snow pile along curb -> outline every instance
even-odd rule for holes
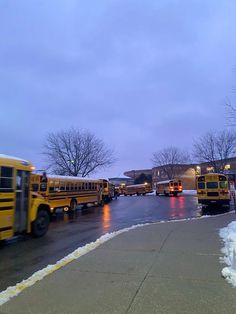
[[[224,257],[220,259],[222,260],[221,261],[227,264],[228,266],[222,269],[222,276],[230,283],[235,287],[236,287],[236,221],[230,223],[227,227],[220,229],[219,233],[224,242],[224,247],[222,248],[222,252],[224,255]]]

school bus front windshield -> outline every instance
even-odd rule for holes
[[[216,173],[212,174],[208,174],[202,175],[197,178],[197,190],[198,202],[202,204],[207,206],[212,205],[216,205],[216,206],[220,205],[229,207],[230,205],[230,199],[229,190],[228,179],[225,175],[221,174],[217,174]]]
[[[218,187],[218,182],[207,182],[207,189],[217,189]]]

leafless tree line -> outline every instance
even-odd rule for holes
[[[55,174],[69,176],[78,176],[85,177],[102,168],[106,168],[113,164],[115,160],[113,151],[107,148],[102,140],[98,139],[95,135],[87,131],[81,131],[72,128],[67,131],[62,131],[55,133],[49,133],[47,136],[43,154],[45,155],[48,165],[47,170]]]
[[[168,178],[171,179],[175,177],[183,168],[186,163],[191,163],[193,159],[195,163],[202,163],[207,162],[209,166],[213,167],[215,172],[222,172],[227,164],[227,159],[234,156],[236,149],[236,132],[224,130],[219,132],[208,132],[197,140],[194,141],[191,155],[187,153],[176,147],[168,147],[158,151],[153,154],[152,162],[154,166],[159,166]]]
[[[166,175],[168,179],[171,179],[175,177],[181,169],[183,164],[188,163],[190,159],[190,158],[189,154],[176,147],[171,146],[158,151],[153,154],[153,158],[152,159],[154,166],[161,166],[162,172]]]
[[[195,140],[193,153],[198,162],[208,162],[210,166],[214,168],[215,172],[219,172],[224,170],[225,166],[227,163],[227,159],[231,157],[235,154],[236,144],[236,137],[235,132],[229,131],[222,131],[218,133],[208,132],[204,136],[200,137],[198,141]]]
[[[88,131],[82,131],[75,129],[69,129],[71,130],[48,134],[44,148],[44,153],[48,163],[48,170],[53,173],[60,175],[85,177],[93,173],[102,168],[106,168],[112,165],[115,161],[114,152],[105,146],[104,142]],[[206,162],[214,168],[215,172],[221,172],[225,167],[228,158],[234,156],[236,145],[236,133],[232,131],[225,131],[218,132],[209,132],[194,141],[193,145],[192,154],[173,146],[162,149],[155,152],[152,157],[153,165],[161,167],[167,178],[171,179],[180,173],[186,164],[191,164],[193,159],[195,163],[202,163]]]
[[[226,117],[227,121],[230,126],[236,126],[236,107],[232,104],[230,100],[228,100],[225,105],[226,113]]]

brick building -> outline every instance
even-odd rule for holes
[[[182,189],[191,190],[196,188],[196,176],[202,174],[215,171],[214,167],[210,166],[208,162],[197,164],[175,164],[175,174],[176,172],[175,179],[181,179],[183,187]],[[159,166],[151,169],[137,170],[126,171],[124,174],[134,179],[135,180],[142,172],[146,175],[152,175],[153,188],[155,188],[157,182],[161,181],[168,180],[168,178],[165,174],[163,170],[163,166]],[[233,158],[228,158],[226,164],[222,167],[220,161],[216,161],[216,167],[223,173],[228,175],[230,181],[236,185],[236,157],[231,157]]]
[[[195,188],[196,168],[197,165],[193,164],[182,164],[180,165],[175,165],[175,173],[176,173],[175,177],[176,179],[180,179],[182,182],[183,189],[190,190],[196,189]],[[156,187],[156,183],[160,181],[168,180],[167,176],[163,170],[163,166],[158,166],[160,167],[156,167],[152,168],[152,176],[153,188],[155,188]]]
[[[224,166],[224,168],[221,164],[220,161],[216,161],[216,167],[218,168],[218,172],[221,172],[228,175],[230,181],[232,181],[236,186],[236,157],[231,157],[233,158],[228,158],[226,163]],[[205,162],[207,163],[202,163],[197,166],[198,169],[197,170],[198,174],[203,174],[209,172],[213,172],[217,169],[214,169],[214,167],[210,166],[209,163]]]
[[[126,176],[122,177],[117,177],[109,178],[109,181],[116,186],[125,185],[130,185],[134,183],[134,180],[132,178],[128,177],[124,177]]]

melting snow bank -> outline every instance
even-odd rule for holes
[[[219,233],[221,238],[223,239],[225,245],[222,249],[222,252],[225,256],[220,260],[225,263],[229,266],[222,269],[222,276],[230,283],[235,287],[236,287],[236,221],[230,223],[227,227],[221,229]]]

